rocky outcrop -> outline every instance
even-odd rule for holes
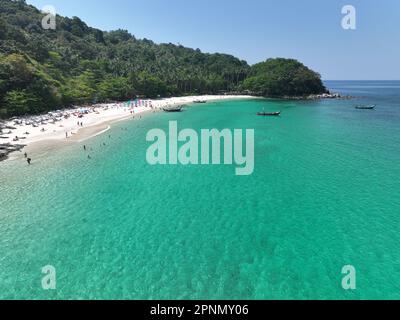
[[[351,99],[354,97],[348,96],[343,96],[338,93],[324,93],[322,94],[316,94],[305,96],[284,96],[283,99],[292,100],[313,100],[332,99]]]
[[[18,144],[16,145],[8,143],[6,144],[0,144],[0,161],[7,159],[8,155],[13,152],[20,151],[26,146],[24,145],[20,145]]]

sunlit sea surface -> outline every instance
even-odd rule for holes
[[[115,124],[109,132],[86,141],[89,151],[85,154],[82,143],[43,154],[32,154],[33,164],[29,167],[22,159],[0,163],[0,298],[5,299],[381,299],[400,299],[400,82],[382,82],[327,82],[328,87],[336,92],[357,97],[351,100],[299,101],[245,100],[218,102],[192,106],[182,113],[160,113]],[[198,131],[208,128],[255,129],[255,170],[253,176],[235,176],[235,166],[149,166],[146,161],[146,151],[150,144],[145,139],[147,132],[154,128],[167,129],[170,120],[177,120],[179,129],[192,128]],[[342,287],[342,267],[353,264],[357,271],[357,291],[345,291]],[[42,290],[42,267],[47,265],[56,267],[57,290]],[[256,112],[282,110],[282,117],[257,117]],[[376,111],[354,109],[356,104],[377,104]]]

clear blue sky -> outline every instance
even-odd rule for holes
[[[103,30],[126,29],[139,38],[148,38],[158,43],[165,42],[179,43],[192,48],[199,48],[205,52],[218,52],[229,53],[247,61],[251,64],[262,61],[270,57],[285,57],[296,58],[322,74],[324,80],[349,79],[400,80],[400,0],[209,0],[27,0],[28,3],[40,8],[46,5],[54,5],[58,14],[71,17],[78,16],[89,25]],[[341,28],[342,6],[352,4],[357,10],[357,30],[345,30]]]

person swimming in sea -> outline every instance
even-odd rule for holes
[[[83,147],[84,151],[88,150],[87,149],[85,144]]]
[[[31,158],[27,158],[27,161],[28,165],[32,165],[31,164],[32,159]]]

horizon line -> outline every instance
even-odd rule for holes
[[[322,81],[400,81],[400,79],[322,79]]]

